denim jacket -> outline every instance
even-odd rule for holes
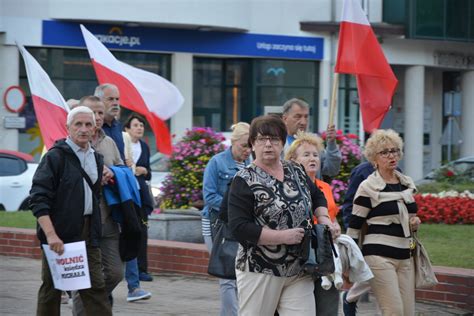
[[[230,146],[229,148],[213,157],[207,165],[204,172],[203,185],[203,194],[205,205],[202,214],[204,218],[209,218],[210,210],[219,211],[223,197],[228,188],[228,185],[238,170],[232,155]],[[250,163],[246,159],[245,164]]]

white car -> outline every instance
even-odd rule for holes
[[[416,184],[419,185],[431,183],[436,181],[437,174],[442,170],[450,170],[455,174],[459,176],[463,176],[467,180],[471,180],[474,184],[474,156],[469,156],[452,161],[430,172],[422,179],[417,181]]]
[[[150,183],[151,187],[151,191],[154,199],[156,201],[158,196],[160,195],[162,186],[163,186],[163,182],[169,173],[169,158],[165,155],[157,151],[150,159],[150,168],[152,172],[152,175]]]
[[[29,192],[31,188],[33,176],[38,166],[34,161],[31,155],[16,151],[6,150],[0,150],[0,210],[12,211],[23,210],[29,210],[28,203]]]

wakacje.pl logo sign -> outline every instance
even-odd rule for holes
[[[93,34],[104,44],[115,44],[121,46],[135,47],[136,45],[141,46],[140,37],[136,36],[130,36],[123,35],[122,29],[119,27],[114,26],[109,30],[108,34]]]
[[[319,60],[324,59],[324,39],[319,37],[309,37],[231,32],[190,30],[186,29],[177,29],[142,27],[133,27],[98,24],[86,24],[85,26],[107,47],[114,49],[139,50],[154,52],[179,52],[203,54],[229,55],[236,56]],[[86,47],[78,23],[74,23],[54,21],[43,21],[43,27],[42,44],[46,46],[77,47]],[[275,69],[270,72],[276,76],[282,75],[282,69]]]

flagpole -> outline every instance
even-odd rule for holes
[[[329,121],[328,125],[330,126],[334,125],[334,120],[335,110],[337,102],[337,97],[339,78],[339,73],[334,73],[333,84],[331,100],[329,112]]]

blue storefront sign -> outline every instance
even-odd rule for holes
[[[144,51],[179,52],[260,57],[319,60],[323,59],[323,48],[324,42],[323,38],[312,37],[285,36],[230,32],[206,31],[175,29],[118,26],[102,24],[83,24],[91,32],[106,46],[111,49],[122,49]],[[86,47],[78,23],[73,23],[54,21],[43,21],[42,45],[70,47]]]

